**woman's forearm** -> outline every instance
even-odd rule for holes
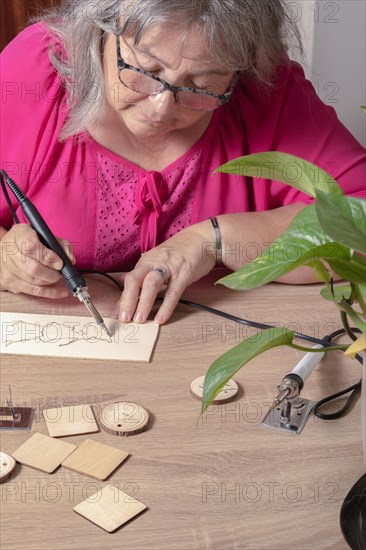
[[[268,211],[233,214],[219,216],[217,217],[222,235],[223,247],[223,262],[225,266],[234,271],[251,261],[263,252],[265,248],[269,247],[283,232],[285,232],[293,219],[305,206],[303,203],[297,203]],[[281,282],[295,284],[301,284],[314,282],[318,281],[313,274],[313,270],[306,267],[300,267],[277,280]]]

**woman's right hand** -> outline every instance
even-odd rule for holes
[[[49,298],[62,298],[70,295],[63,282],[60,271],[63,266],[63,262],[56,254],[41,243],[36,232],[28,224],[16,224],[7,232],[3,229],[0,244],[1,263],[0,284],[0,290]],[[58,238],[60,244],[74,263],[70,242]]]

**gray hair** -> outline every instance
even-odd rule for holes
[[[70,115],[60,135],[60,139],[79,134],[96,123],[103,113],[106,101],[102,63],[102,51],[107,33],[121,32],[133,36],[137,46],[146,29],[156,24],[181,25],[185,30],[198,25],[204,30],[210,53],[231,71],[242,70],[245,76],[270,85],[272,76],[276,68],[286,57],[288,39],[294,39],[302,52],[300,33],[286,8],[285,0],[63,0],[62,4],[44,13],[40,19],[45,22],[50,32],[59,39],[66,52],[65,57],[54,49],[50,51],[50,60],[63,79],[69,94]],[[122,19],[123,27],[118,26]]]

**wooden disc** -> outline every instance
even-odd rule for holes
[[[143,407],[133,402],[120,401],[106,406],[102,409],[99,418],[102,428],[106,431],[114,435],[121,436],[127,436],[136,434],[143,431],[147,426],[149,419],[149,414]]]
[[[16,465],[16,462],[13,457],[1,451],[0,452],[0,483],[4,482],[11,474],[14,469]]]
[[[236,395],[238,391],[238,384],[232,379],[230,379],[221,391],[215,398],[212,403],[215,404],[221,404],[232,400]],[[203,387],[205,376],[200,376],[194,380],[191,384],[191,393],[193,397],[197,398],[202,401],[203,397]]]

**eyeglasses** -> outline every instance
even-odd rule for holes
[[[180,87],[174,86],[162,79],[143,69],[129,65],[122,59],[120,44],[120,35],[116,33],[117,63],[120,82],[126,87],[138,93],[146,95],[156,95],[167,90],[173,93],[175,101],[182,105],[196,110],[207,111],[212,111],[229,102],[232,95],[239,76],[239,71],[235,72],[228,91],[222,95],[196,88],[188,87]]]

